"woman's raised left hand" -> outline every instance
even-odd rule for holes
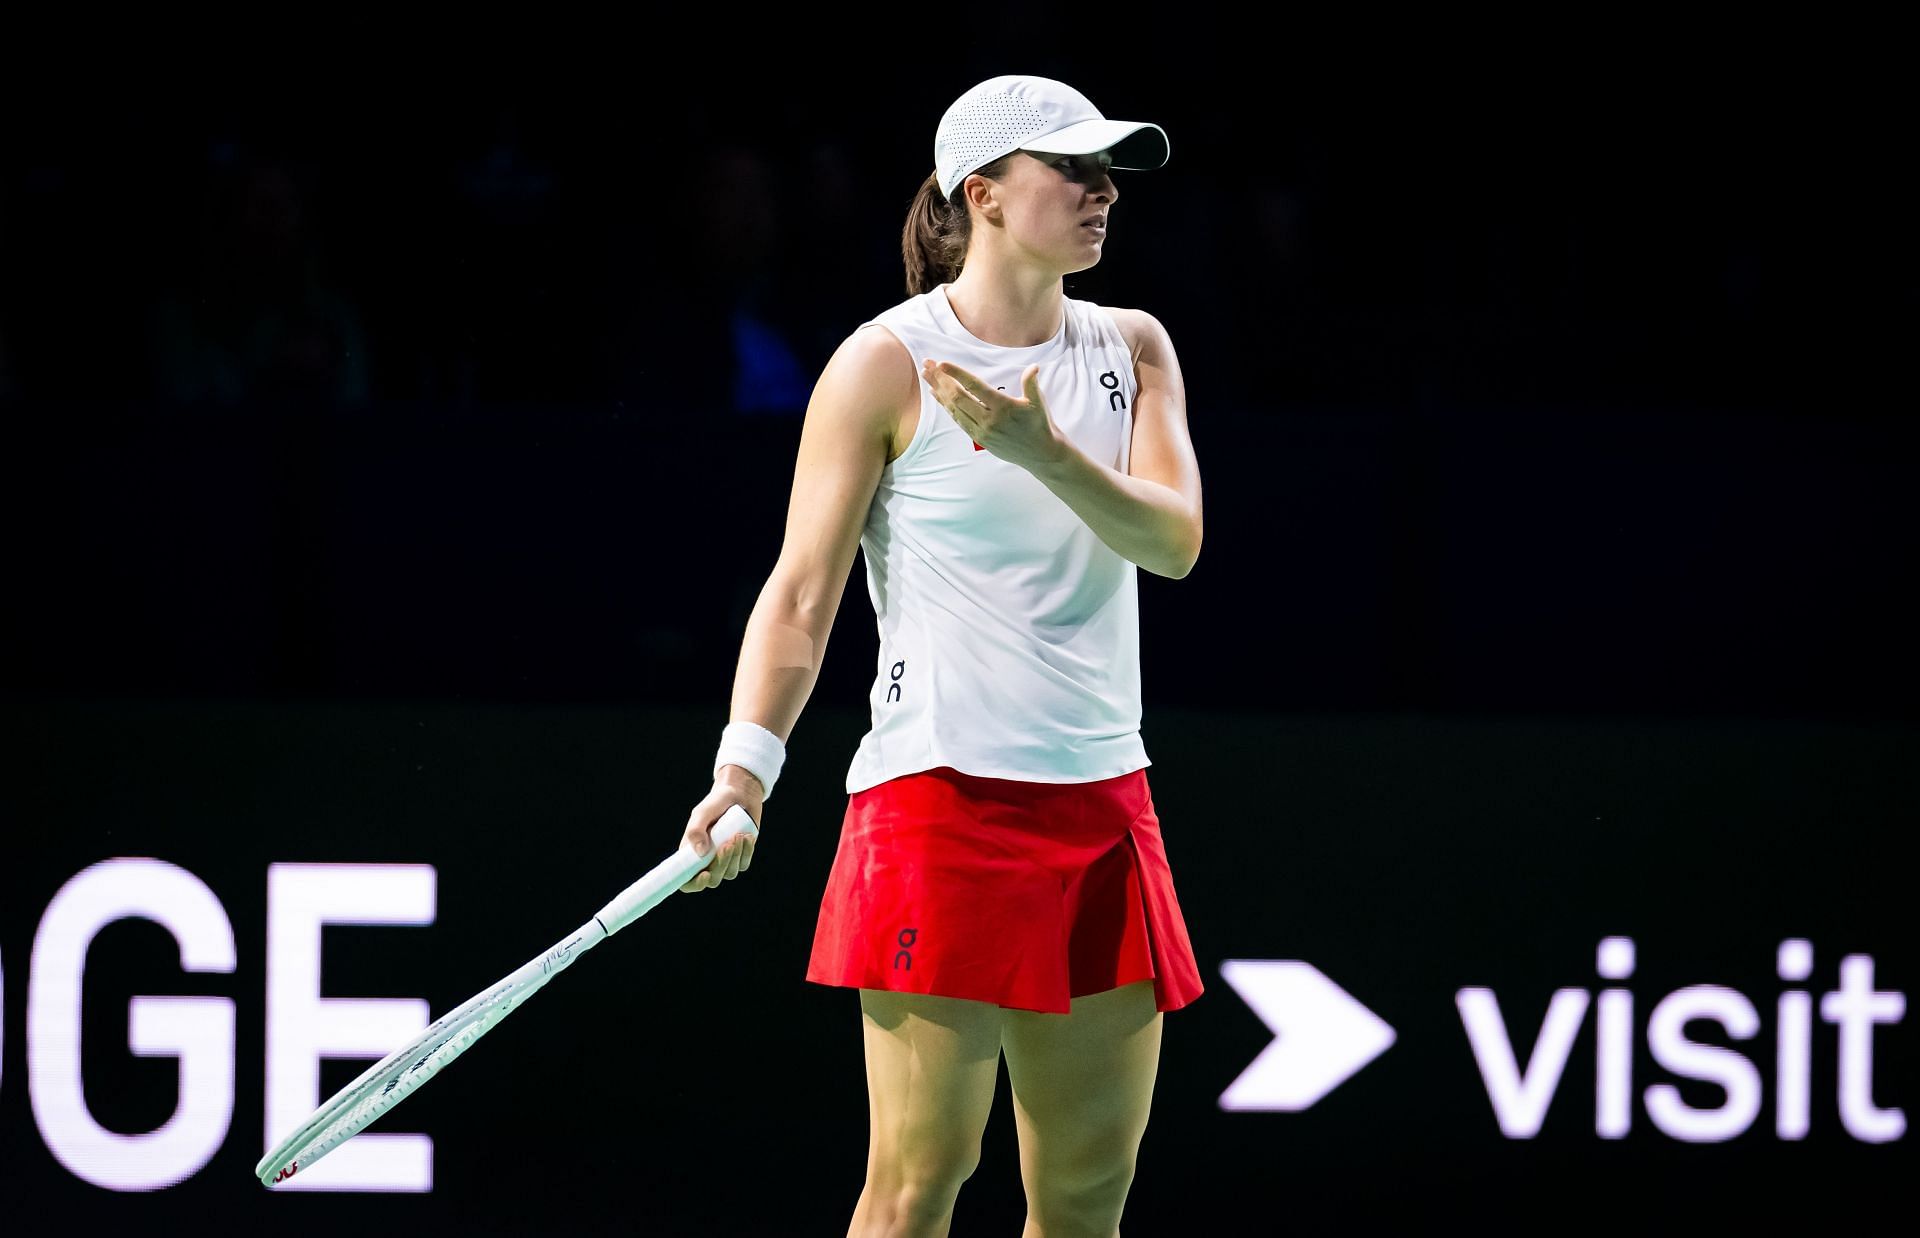
[[[1038,385],[1039,364],[1030,365],[1021,377],[1025,399],[1012,398],[953,363],[923,360],[923,376],[942,405],[978,447],[1032,472],[1055,461],[1066,446],[1052,421]]]

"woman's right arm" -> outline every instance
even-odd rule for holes
[[[901,413],[918,402],[920,379],[911,357],[891,331],[875,327],[854,332],[837,348],[812,392],[803,423],[782,548],[746,625],[732,692],[729,721],[754,721],[786,743],[817,680],[828,639],[882,470],[888,462]],[[691,812],[685,835],[704,855],[710,827],[733,803],[742,804],[758,824],[764,792],[757,779],[737,765],[724,765],[707,796]],[[750,866],[754,840],[744,835],[725,847],[708,868],[681,889],[690,892],[710,888]]]

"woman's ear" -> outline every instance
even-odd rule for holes
[[[983,217],[991,221],[999,219],[1000,208],[994,183],[985,177],[978,174],[969,174],[969,179],[961,186],[966,198]]]

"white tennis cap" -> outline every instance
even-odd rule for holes
[[[1150,170],[1166,164],[1171,149],[1163,129],[1150,123],[1106,119],[1082,93],[1059,81],[1031,75],[1002,75],[979,83],[957,99],[943,114],[935,138],[936,171],[942,194],[948,199],[968,174],[1014,150],[1029,149],[1049,153],[1082,155],[1113,149],[1114,169]]]

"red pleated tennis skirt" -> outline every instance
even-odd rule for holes
[[[1159,1011],[1179,1009],[1198,997],[1204,988],[1175,891],[1144,769],[1092,783],[1051,784],[973,776],[945,766],[895,778],[850,796],[840,840],[821,905],[806,978],[814,983],[965,998],[1039,1012],[1068,1013],[1070,999],[1151,978]]]

